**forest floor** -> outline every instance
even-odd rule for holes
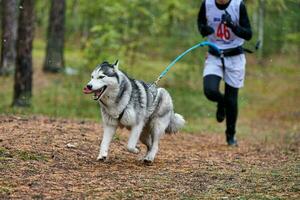
[[[145,152],[145,148],[141,145],[142,151],[138,156],[127,152],[126,147],[129,132],[125,130],[118,131],[111,145],[109,159],[105,162],[97,162],[96,159],[102,134],[102,124],[88,121],[57,119],[40,116],[0,115],[0,199],[300,199],[300,140],[299,127],[295,125],[294,134],[286,134],[286,127],[282,124],[275,126],[270,120],[255,122],[250,134],[243,136],[239,141],[239,147],[227,147],[224,142],[224,135],[215,133],[207,134],[201,133],[197,134],[181,133],[174,135],[165,135],[160,144],[160,149],[155,161],[152,165],[146,165],[139,160]],[[273,130],[281,133],[274,140],[254,139],[266,127]]]

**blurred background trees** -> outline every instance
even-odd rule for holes
[[[81,0],[68,0],[67,22],[68,36],[79,38],[80,46],[84,47],[86,58],[91,62],[95,62],[112,57],[120,56],[133,60],[136,53],[155,54],[163,56],[173,56],[177,53],[173,50],[178,48],[178,52],[199,41],[204,40],[198,33],[196,26],[196,18],[200,5],[201,1],[188,0],[184,2],[177,0],[168,0],[164,1],[152,0],[132,0],[128,1],[96,0],[92,2]],[[300,6],[299,0],[245,0],[253,26],[255,36],[251,43],[245,45],[252,47],[258,39],[263,40],[264,45],[262,50],[263,56],[270,55],[279,51],[284,52],[295,51],[299,46],[299,21],[300,15],[298,14]]]
[[[15,68],[16,51],[17,29],[17,23],[18,9],[17,0],[2,0],[1,2],[2,14],[2,35],[1,39],[2,43],[1,48],[1,54],[0,71],[0,75],[5,75],[12,74]]]
[[[179,0],[167,0],[163,1],[155,0],[128,0],[124,1],[108,0],[96,0],[92,2],[83,0],[66,0],[66,8],[64,8],[65,1],[51,1],[35,0],[37,19],[36,17],[37,35],[42,39],[47,42],[47,50],[44,68],[50,67],[48,64],[52,61],[55,54],[59,64],[53,68],[64,66],[63,53],[54,54],[50,49],[57,49],[58,53],[63,47],[64,29],[67,40],[67,44],[73,47],[80,48],[85,52],[84,57],[89,63],[93,65],[105,59],[110,59],[114,60],[117,57],[125,59],[130,63],[134,62],[136,55],[140,54],[163,57],[173,57],[183,50],[195,43],[206,39],[199,35],[196,24],[197,14],[202,1],[187,0],[184,3]],[[258,39],[263,42],[262,56],[266,56],[279,52],[287,53],[299,50],[300,35],[299,32],[299,21],[300,17],[299,12],[300,4],[299,0],[245,0],[251,20],[254,32],[254,39],[245,45],[252,48]],[[64,9],[66,9],[66,23],[64,23]],[[194,62],[198,59],[197,55],[192,61]]]
[[[299,13],[300,5],[300,0],[247,0],[244,2],[246,2],[250,12],[250,18],[252,15],[252,24],[255,35],[255,37],[263,41],[262,56],[269,56],[273,54],[280,53],[294,53],[299,51],[300,35],[300,30],[299,23],[300,17]]]
[[[51,3],[50,14],[47,33],[47,43],[46,54],[43,69],[46,72],[58,72],[63,70],[64,66],[64,40],[65,18],[65,0],[52,0]]]
[[[32,75],[33,71],[32,60],[32,46],[34,35],[34,0],[21,0],[19,5],[20,10],[18,31],[17,46],[17,54],[16,63],[15,78],[14,87],[13,106],[29,106],[31,102],[32,90]]]
[[[10,60],[12,64],[6,65],[5,57],[13,58],[14,40],[17,24],[9,13],[16,14],[25,11],[19,0],[1,0],[1,47],[1,62],[0,71],[11,71],[14,67],[13,61],[17,61],[15,85],[15,91],[4,89],[10,93],[0,92],[0,97],[3,101],[0,105],[0,111],[6,110],[7,105],[11,103],[11,95],[17,99],[21,89],[30,88],[31,71],[30,44],[24,37],[32,38],[33,31],[35,35],[32,54],[35,73],[33,91],[33,105],[37,106],[31,109],[37,113],[51,113],[56,115],[90,116],[94,111],[89,101],[80,94],[81,88],[95,65],[106,60],[112,62],[118,59],[122,62],[120,67],[136,78],[148,81],[153,81],[170,61],[185,50],[195,44],[206,39],[201,37],[197,29],[197,16],[202,1],[188,0],[184,1],[178,0],[122,0],[96,0],[92,1],[80,0],[55,0],[51,1],[39,0],[32,1],[35,7],[34,29],[31,23],[18,30],[22,32],[17,41],[19,58]],[[259,55],[248,55],[250,63],[255,64],[258,59],[269,62],[273,58],[283,56],[287,63],[292,58],[298,59],[300,39],[300,12],[300,0],[243,0],[246,4],[253,29],[254,36],[252,40],[244,45],[252,50],[259,39],[264,43]],[[168,88],[177,100],[177,105],[181,111],[197,116],[207,114],[206,99],[201,99],[201,75],[206,49],[202,48],[196,50],[185,56],[160,84]],[[1,76],[0,85],[6,88],[12,88],[12,80]],[[44,75],[43,71],[63,72],[55,75]],[[19,21],[24,23],[25,19],[20,17]],[[183,105],[190,105],[190,107],[180,107]],[[86,109],[75,109],[79,106]],[[29,82],[24,83],[25,77]],[[198,113],[192,111],[202,110]],[[5,8],[9,4],[11,8]],[[20,58],[25,59],[21,62]]]

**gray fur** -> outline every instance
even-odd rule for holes
[[[185,122],[182,116],[174,113],[172,100],[169,94],[164,88],[160,88],[142,81],[135,80],[130,78],[124,73],[118,69],[118,61],[114,64],[110,64],[105,62],[100,65],[93,71],[91,80],[88,84],[93,86],[93,90],[98,90],[105,86],[106,90],[105,91],[99,100],[102,116],[104,131],[103,139],[101,143],[99,155],[97,159],[102,160],[108,156],[109,145],[117,127],[126,127],[131,130],[127,147],[130,152],[138,153],[137,143],[139,139],[142,143],[146,145],[148,150],[144,158],[145,161],[152,163],[158,150],[158,145],[160,137],[165,133],[175,133],[183,126]],[[98,77],[103,73],[106,77],[102,79],[97,79],[94,77]]]

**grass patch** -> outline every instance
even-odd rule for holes
[[[11,158],[12,156],[6,148],[0,147],[0,162],[2,160],[6,160],[7,158]]]
[[[0,148],[0,160],[6,160],[8,158],[15,158],[13,157],[20,159],[24,161],[32,160],[41,161],[47,161],[47,157],[41,154],[36,153],[32,152],[22,151],[19,150],[15,151],[10,151],[5,148],[1,147]]]
[[[15,156],[24,161],[34,160],[37,161],[47,161],[47,157],[43,155],[32,152],[22,151],[17,151],[13,154],[15,154]]]
[[[11,194],[13,190],[12,188],[5,186],[0,186],[0,198],[3,194],[3,196]]]

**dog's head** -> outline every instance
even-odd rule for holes
[[[94,71],[92,72],[90,81],[83,90],[84,94],[89,94],[94,93],[94,100],[98,100],[102,98],[106,91],[118,85],[118,73],[117,75],[118,67],[118,63],[119,65],[118,59],[114,64],[110,64],[106,61],[96,67]]]

